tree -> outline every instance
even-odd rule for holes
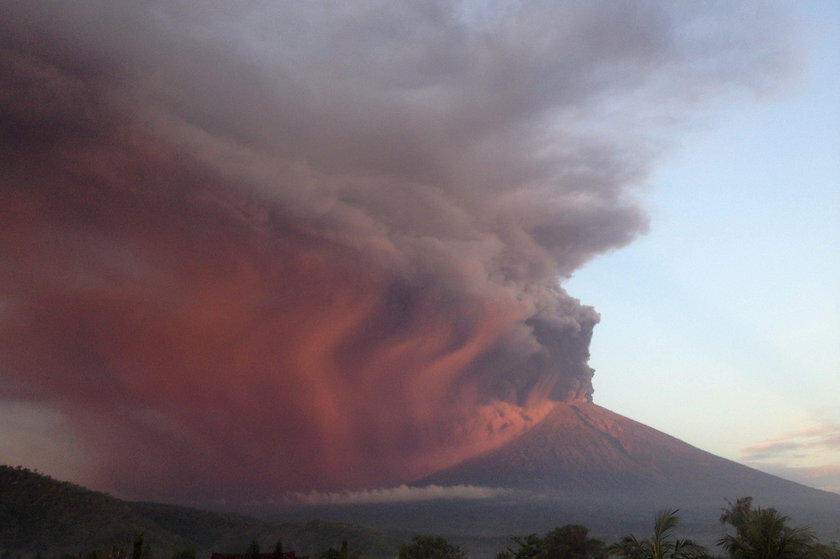
[[[532,559],[542,552],[543,546],[543,539],[535,533],[524,536],[513,537],[512,541],[518,546],[515,550],[508,547],[506,551],[498,555],[506,554],[508,556],[503,559]],[[502,559],[500,556],[496,559]]]
[[[518,547],[514,550],[507,547],[507,552],[511,559],[532,559],[541,553],[543,546],[543,539],[536,534],[529,534],[526,536],[516,536],[511,538]]]
[[[840,559],[840,548],[838,548],[836,542],[832,542],[829,546],[828,544],[816,543],[812,552],[812,556],[817,559]]]
[[[283,559],[284,553],[282,539],[278,539],[275,545],[274,550],[272,554],[272,559]]]
[[[607,555],[604,543],[598,539],[590,538],[588,528],[581,525],[571,524],[556,529],[548,533],[543,540],[542,549],[536,557],[540,559],[601,559]]]
[[[707,557],[705,548],[689,539],[682,540],[674,538],[672,534],[678,523],[678,510],[659,512],[655,519],[653,536],[647,539],[639,540],[633,535],[626,536],[608,548],[610,554],[622,556],[628,559],[689,559]]]
[[[450,543],[444,538],[439,536],[423,535],[417,535],[413,539],[411,544],[404,544],[400,547],[398,559],[466,559],[466,553],[458,546]]]
[[[803,528],[793,528],[787,525],[789,518],[781,514],[774,508],[752,508],[752,497],[739,498],[735,503],[728,502],[729,507],[724,509],[720,517],[721,523],[730,525],[735,528],[735,534],[725,536],[718,541],[718,545],[724,549],[732,559],[797,559],[817,553],[816,538],[810,530]]]
[[[260,559],[260,547],[257,541],[253,540],[249,545],[246,552],[246,557],[249,559]]]
[[[131,559],[147,559],[150,554],[149,550],[149,546],[144,540],[142,534],[138,534],[140,535],[135,536],[132,543],[132,548]]]
[[[602,559],[606,557],[606,550],[603,542],[589,537],[589,529],[581,525],[572,524],[556,528],[542,537],[532,533],[526,536],[512,538],[512,541],[518,546],[515,550],[509,547],[504,551],[497,554],[496,559]]]
[[[357,552],[349,550],[347,541],[345,538],[338,549],[331,547],[326,551],[319,554],[319,559],[358,559],[359,555]]]

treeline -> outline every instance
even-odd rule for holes
[[[628,535],[609,545],[602,541],[589,536],[589,529],[580,525],[567,525],[553,530],[542,536],[535,534],[511,539],[514,545],[498,553],[495,559],[605,559],[609,557],[622,557],[626,559],[704,559],[717,557],[735,559],[840,559],[840,550],[834,542],[829,545],[820,542],[810,529],[789,526],[790,519],[773,508],[753,507],[752,498],[747,497],[731,502],[722,511],[720,522],[730,528],[730,532],[716,542],[720,552],[716,553],[690,539],[678,537],[677,530],[679,521],[678,510],[661,511],[655,517],[652,533],[646,537]]]
[[[717,553],[689,539],[678,537],[679,510],[660,511],[655,517],[651,533],[645,537],[629,534],[610,544],[590,536],[588,528],[575,524],[562,526],[541,535],[535,533],[511,538],[510,544],[496,554],[495,559],[607,559],[611,557],[630,559],[840,559],[840,550],[836,542],[822,543],[809,528],[791,526],[789,518],[774,508],[753,507],[752,498],[746,497],[727,503],[720,516],[720,523],[729,527],[729,533],[717,541]],[[441,536],[418,535],[400,546],[396,559],[468,559],[464,549]],[[59,559],[158,559],[141,534],[122,545],[116,545],[107,550],[91,550],[83,553],[58,555]],[[292,553],[284,553],[282,541],[278,541],[271,553],[262,553],[254,540],[237,559],[301,559]],[[349,547],[344,539],[340,544],[318,553],[314,559],[365,559],[365,555]],[[24,556],[6,551],[0,553],[0,559],[49,559],[46,553]],[[170,559],[196,559],[196,551],[190,547],[172,554]]]
[[[717,541],[721,553],[717,554],[690,539],[677,537],[677,529],[679,521],[678,510],[661,511],[655,517],[652,533],[646,537],[628,535],[609,545],[602,541],[591,537],[587,528],[580,525],[567,525],[553,530],[542,536],[535,534],[512,539],[514,545],[497,554],[495,559],[605,559],[609,557],[622,557],[626,559],[704,559],[718,557],[734,559],[840,559],[840,552],[835,543],[827,545],[820,542],[810,529],[789,526],[789,518],[773,508],[753,507],[752,497],[744,497],[728,504],[723,510],[719,520],[730,528],[730,533]]]
[[[789,518],[774,508],[754,507],[752,497],[745,497],[727,503],[720,516],[720,523],[729,527],[729,533],[717,541],[717,553],[689,539],[678,537],[679,510],[660,511],[655,517],[651,534],[645,537],[629,534],[610,545],[591,536],[586,526],[574,524],[561,526],[541,536],[535,533],[512,538],[509,546],[497,553],[495,559],[606,559],[612,557],[630,559],[710,559],[714,558],[745,559],[840,559],[840,549],[834,541],[830,544],[821,543],[813,532],[807,528],[791,526]],[[397,559],[467,559],[467,555],[462,548],[439,536],[419,535],[400,547]],[[339,549],[331,549],[319,555],[318,559],[359,559],[360,555],[347,549],[347,545],[344,541]]]

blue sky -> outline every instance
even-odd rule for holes
[[[840,245],[840,4],[825,2],[789,3],[792,16],[801,20],[802,70],[781,92],[720,112],[705,128],[693,130],[648,179],[640,195],[651,216],[650,232],[624,249],[594,260],[564,284],[567,290],[602,313],[591,347],[597,403],[720,455],[820,487],[840,490]]]

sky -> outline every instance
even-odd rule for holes
[[[651,217],[650,232],[622,250],[596,259],[563,284],[567,290],[598,309],[602,317],[593,337],[591,365],[595,368],[595,400],[603,406],[655,427],[716,454],[817,487],[840,492],[840,306],[840,110],[840,7],[830,2],[785,3],[801,32],[802,64],[799,74],[772,95],[710,120],[706,126],[691,131],[647,179],[643,198]],[[652,388],[640,392],[636,381],[649,378]]]
[[[829,217],[837,203],[836,108],[833,101],[837,11],[815,3],[792,6],[637,3],[354,3],[120,4],[93,1],[8,5],[0,34],[0,68],[8,85],[0,99],[0,459],[131,498],[195,504],[305,492],[395,487],[510,441],[545,416],[556,402],[590,400],[730,458],[801,476],[829,475],[838,462],[814,458],[838,447],[837,387],[837,265],[830,255],[838,230]]]

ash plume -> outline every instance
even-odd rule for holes
[[[60,412],[94,465],[88,475],[99,487],[135,497],[195,502],[233,496],[246,499],[296,490],[379,487],[405,482],[508,441],[547,414],[553,402],[592,399],[588,344],[599,315],[565,292],[558,282],[593,257],[624,245],[646,230],[647,219],[632,194],[679,131],[711,107],[709,101],[765,92],[789,71],[788,31],[776,14],[728,6],[723,14],[680,5],[549,2],[495,7],[444,2],[132,3],[87,1],[6,3],[0,29],[0,152],[0,400]]]

